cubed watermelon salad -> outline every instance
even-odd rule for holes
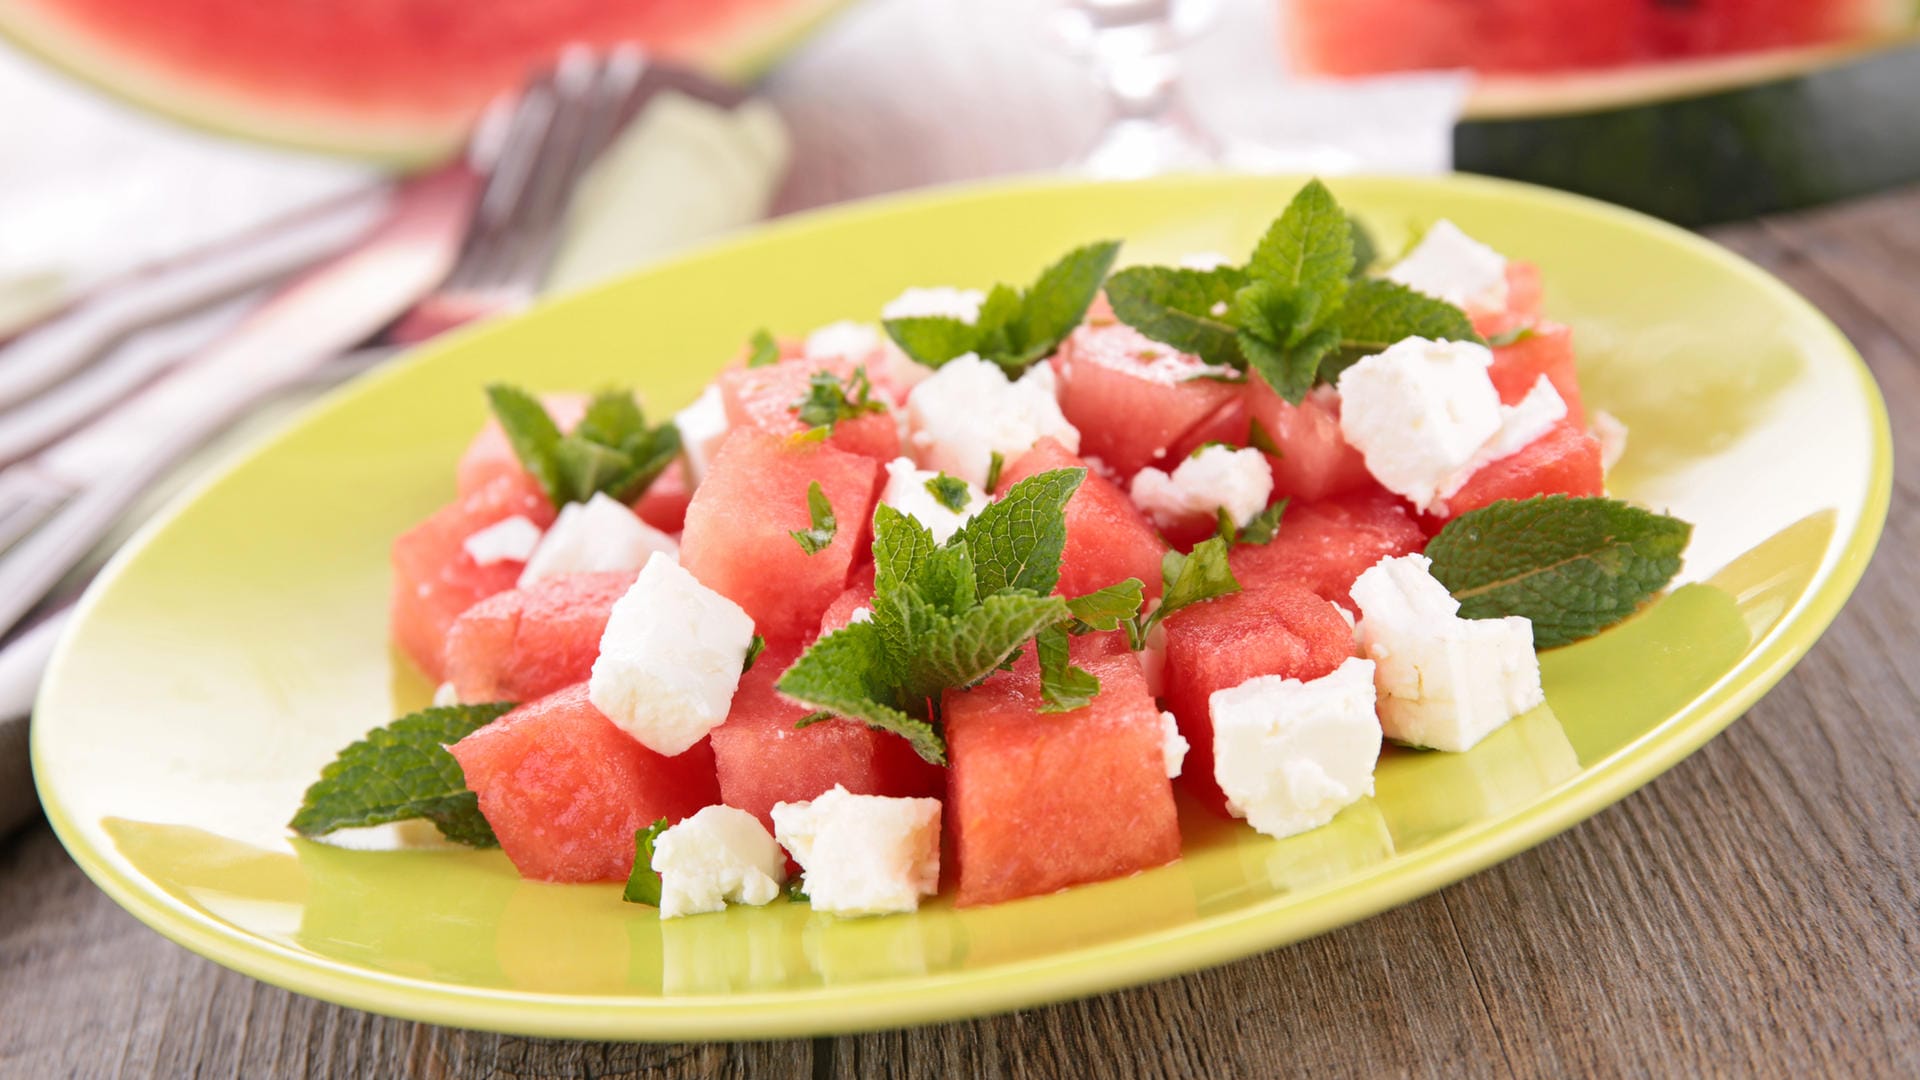
[[[537,398],[508,385],[487,388],[494,417],[459,461],[457,498],[393,541],[392,639],[412,662],[443,685],[434,706],[369,733],[324,770],[291,824],[302,835],[425,817],[454,842],[499,846],[523,876],[558,882],[626,881],[624,896],[674,918],[784,898],[843,916],[908,911],[945,891],[955,906],[987,905],[1137,873],[1181,858],[1180,799],[1278,838],[1318,828],[1371,793],[1383,743],[1459,754],[1544,700],[1536,652],[1601,632],[1641,607],[1677,573],[1688,525],[1605,494],[1625,428],[1582,402],[1570,329],[1543,314],[1540,273],[1439,220],[1401,257],[1379,266],[1365,230],[1315,181],[1302,189],[1243,263],[1212,255],[1113,271],[1119,243],[1093,243],[1068,253],[1025,288],[911,287],[869,323],[836,323],[795,339],[758,332],[695,402],[656,425],[627,391]]]

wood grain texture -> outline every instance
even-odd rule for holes
[[[1834,319],[1868,358],[1890,403],[1896,435],[1896,492],[1884,542],[1856,597],[1809,656],[1743,720],[1648,788],[1557,839],[1419,902],[1290,948],[1148,987],[966,1023],[840,1039],[728,1045],[625,1046],[518,1039],[401,1022],[317,1003],[228,972],[150,933],[88,883],[41,824],[0,843],[0,1076],[754,1077],[1146,1076],[1920,1075],[1920,668],[1911,663],[1920,593],[1920,444],[1920,367],[1920,189],[1824,211],[1721,230],[1714,237],[1778,273]],[[799,158],[780,207],[794,209],[918,184],[1048,167],[1086,139],[1098,119],[1075,70],[1031,47],[994,48],[952,4],[910,0],[863,9],[787,67],[769,88],[794,129]]]

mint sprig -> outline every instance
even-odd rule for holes
[[[831,370],[816,371],[809,379],[808,392],[791,405],[797,417],[810,428],[830,431],[837,423],[871,413],[885,412],[885,405],[871,397],[872,388],[864,367],[857,367],[845,382]]]
[[[661,902],[663,885],[661,875],[650,866],[656,841],[670,826],[669,820],[663,816],[646,828],[635,832],[635,862],[621,897],[625,902],[643,904],[658,907]]]
[[[1026,290],[998,284],[989,291],[973,323],[942,316],[905,317],[882,320],[888,335],[914,360],[934,368],[969,352],[1004,368],[1011,377],[1021,374],[1033,363],[1052,354],[1082,320],[1106,279],[1121,244],[1115,240],[1080,246],[1046,268]]]
[[[563,435],[538,399],[520,388],[505,384],[494,384],[486,388],[491,408],[521,463],[534,476],[555,507],[588,500],[598,492],[626,503],[638,498],[681,452],[681,437],[672,422],[649,428],[631,392],[610,390],[595,395],[573,433]]]
[[[937,503],[953,513],[961,513],[971,501],[971,494],[965,481],[942,472],[925,482],[925,488]]]
[[[998,487],[1000,478],[1006,463],[1004,455],[998,450],[991,452],[988,472],[985,479],[984,489],[990,496]]]
[[[1041,631],[1036,637],[1035,642],[1043,702],[1038,711],[1045,713],[1058,713],[1072,711],[1090,704],[1100,689],[1100,679],[1070,662],[1070,633],[1062,627],[1054,626]]]
[[[813,555],[831,545],[837,530],[838,522],[831,505],[820,483],[815,480],[809,484],[807,495],[811,527],[803,530],[790,530],[789,535],[793,537],[806,555]]]
[[[1217,535],[1224,540],[1229,547],[1241,544],[1262,545],[1270,543],[1278,533],[1289,499],[1283,498],[1252,517],[1244,527],[1237,526],[1223,506],[1218,512]]]
[[[751,639],[742,666],[742,674],[749,672],[766,648],[766,641],[763,636],[756,634]]]
[[[477,847],[497,846],[497,839],[479,810],[476,795],[467,787],[460,766],[445,747],[514,709],[511,703],[433,707],[404,716],[354,742],[323,768],[319,779],[308,788],[289,826],[302,836],[317,837],[339,830],[422,818],[431,821],[448,840]]]
[[[1519,501],[1503,500],[1459,516],[1439,532],[1425,549],[1433,574],[1461,604],[1461,617],[1480,619],[1519,615],[1532,620],[1536,648],[1553,648],[1590,637],[1634,613],[1677,574],[1692,528],[1687,522],[1611,499],[1549,495]]]
[[[1433,340],[1482,341],[1470,320],[1459,308],[1394,282],[1378,279],[1356,280],[1348,293],[1340,317],[1342,338],[1336,350],[1322,361],[1318,377],[1327,382],[1337,381],[1340,372],[1366,356],[1376,354],[1411,336]]]
[[[746,365],[749,369],[770,366],[779,362],[781,358],[781,351],[777,341],[765,328],[755,330],[749,340],[749,352]]]

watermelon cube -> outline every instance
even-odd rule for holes
[[[1260,448],[1266,450],[1274,481],[1273,498],[1288,497],[1315,500],[1375,485],[1359,451],[1347,443],[1340,430],[1338,396],[1325,388],[1309,394],[1298,406],[1290,404],[1260,378],[1250,378],[1242,391],[1250,419],[1270,443]]]
[[[664,817],[674,822],[720,800],[712,752],[706,741],[671,759],[652,752],[619,729],[590,703],[584,683],[525,704],[449,747],[509,859],[524,877],[557,882],[621,881],[632,872],[635,832]]]
[[[1166,462],[1182,437],[1238,395],[1239,384],[1201,377],[1215,370],[1196,357],[1176,351],[1119,322],[1089,323],[1073,332],[1052,359],[1061,411],[1081,434],[1081,454],[1101,461],[1112,474],[1124,480],[1144,466]]]
[[[853,794],[911,797],[939,796],[944,784],[944,770],[921,759],[904,738],[854,721],[834,718],[797,729],[794,723],[814,711],[781,697],[774,688],[779,677],[798,655],[798,647],[768,648],[742,678],[725,722],[710,735],[722,799],[726,804],[751,813],[772,829],[771,809],[777,802],[810,800],[840,784]]]
[[[830,372],[847,384],[853,377],[857,365],[842,357],[815,359],[799,357],[756,368],[737,368],[722,372],[717,379],[730,427],[751,427],[775,435],[793,435],[807,431],[809,426],[798,417],[797,406],[808,396],[810,379],[818,372]],[[899,431],[890,409],[868,413],[837,423],[826,442],[834,448],[887,462],[900,455]],[[885,394],[875,394],[871,400],[885,402]]]
[[[689,506],[681,546],[681,564],[703,584],[736,602],[753,618],[757,632],[774,644],[795,644],[814,634],[826,609],[845,589],[856,558],[867,551],[880,465],[874,459],[823,445],[744,429],[733,432],[722,445]],[[790,533],[811,528],[808,488],[817,481],[838,520],[832,542],[809,555]]]
[[[480,489],[502,474],[527,475],[498,421],[490,417],[463,452],[456,468],[456,488],[463,495]],[[583,394],[559,393],[541,395],[540,400],[560,431],[569,431],[578,424],[585,412],[590,398]]]
[[[947,690],[943,710],[950,760],[946,820],[957,866],[957,906],[972,906],[1051,892],[1071,885],[1106,880],[1167,863],[1180,857],[1180,839],[1171,784],[1166,774],[1161,717],[1132,654],[1112,651],[1110,640],[1088,638],[1074,641],[1073,660],[1100,679],[1102,689],[1089,706],[1066,713],[1042,713],[1038,670],[1029,649],[1013,670],[999,673],[970,691]]]
[[[1301,586],[1352,611],[1354,606],[1347,592],[1356,578],[1383,558],[1422,551],[1428,537],[1404,501],[1377,489],[1318,501],[1290,503],[1284,513],[1278,535],[1266,545],[1236,545],[1228,559],[1242,586],[1251,589],[1276,582]]]
[[[1167,546],[1125,493],[1112,482],[1092,469],[1065,509],[1067,537],[1057,592],[1070,598],[1134,577],[1142,581],[1149,596],[1157,596],[1161,590],[1160,565]],[[1039,473],[1062,468],[1088,468],[1087,463],[1049,436],[1004,468],[996,494],[1003,496],[1016,482]]]
[[[508,701],[527,702],[588,679],[613,605],[631,587],[637,574],[630,572],[559,574],[526,587],[497,594],[469,608],[454,623],[446,638],[445,679],[455,687],[460,700],[470,702]]]
[[[653,528],[669,534],[681,532],[684,527],[686,512],[692,498],[693,486],[687,460],[683,457],[671,465],[649,485],[647,489],[632,505],[636,515]]]
[[[1604,494],[1603,458],[1599,439],[1568,418],[1514,454],[1491,463],[1474,472],[1465,483],[1435,514],[1444,521],[1503,499],[1525,499],[1540,495],[1598,496]]]
[[[1165,619],[1164,700],[1191,748],[1179,782],[1201,803],[1222,817],[1231,817],[1213,772],[1213,735],[1209,699],[1214,692],[1235,687],[1255,676],[1274,675],[1306,681],[1326,675],[1355,653],[1353,628],[1333,604],[1302,587],[1279,581],[1242,582],[1244,591],[1186,608]]]
[[[554,509],[531,476],[519,470],[498,473],[489,482],[440,509],[395,539],[389,552],[393,575],[390,605],[391,639],[415,665],[437,683],[444,678],[445,638],[454,621],[474,603],[514,586],[524,565],[520,560],[478,564],[463,546],[467,536],[512,516],[525,516],[543,528],[553,520]]]
[[[1545,374],[1567,406],[1568,416],[1576,425],[1584,425],[1584,413],[1571,336],[1571,328],[1563,324],[1542,320],[1531,324],[1529,334],[1512,343],[1494,349],[1494,361],[1488,373],[1505,404],[1516,404],[1535,386],[1539,377]]]
[[[856,611],[869,607],[875,594],[875,569],[873,563],[866,563],[852,574],[848,587],[829,606],[822,616],[819,635],[823,636],[846,626],[851,622]]]

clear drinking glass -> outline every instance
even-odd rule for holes
[[[1217,0],[1060,0],[1054,18],[1057,33],[1070,49],[1087,60],[1110,101],[1110,118],[1101,136],[1079,162],[1082,170],[1096,177],[1120,179],[1209,168],[1220,160],[1220,142],[1197,122],[1185,104],[1179,85],[1181,48],[1212,20]]]

